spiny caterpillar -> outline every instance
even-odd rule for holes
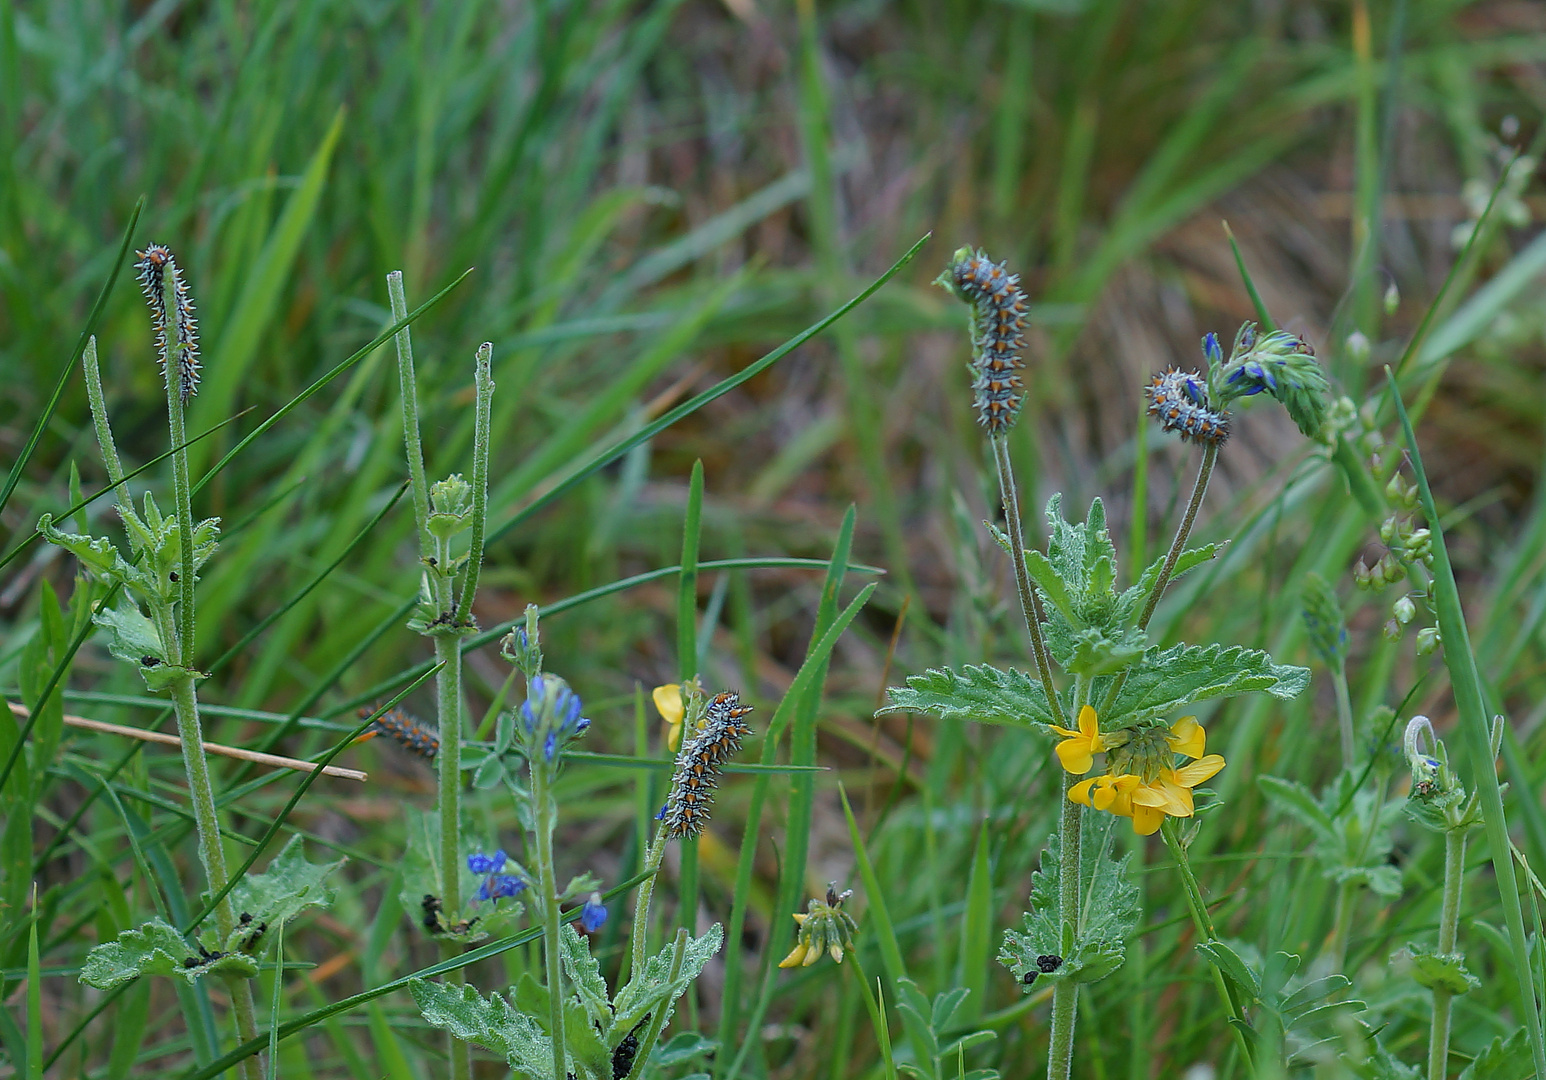
[[[376,719],[369,731],[369,735],[384,733],[409,751],[430,760],[434,759],[439,749],[439,739],[436,733],[427,729],[419,720],[400,708],[394,707]],[[375,710],[367,706],[359,709],[359,716],[363,719],[371,715]]]
[[[138,254],[140,258],[135,267],[138,272],[137,280],[151,309],[158,357],[165,378],[169,379],[169,323],[164,287],[167,270],[171,271],[173,299],[176,309],[171,320],[177,346],[178,386],[184,403],[197,393],[199,374],[197,327],[191,295],[185,278],[169,249],[165,245],[152,244]]]
[[[1145,391],[1150,400],[1147,412],[1158,418],[1163,430],[1176,432],[1185,440],[1214,445],[1223,444],[1229,437],[1229,412],[1211,408],[1202,375],[1171,368],[1154,376]]]
[[[737,692],[721,692],[708,702],[703,727],[692,735],[679,754],[668,799],[658,818],[665,822],[667,834],[670,838],[693,837],[700,833],[708,816],[721,767],[740,748],[742,739],[751,731],[743,718],[752,711],[750,706],[741,706]]]
[[[1003,263],[994,263],[980,251],[973,253],[963,249],[949,271],[955,290],[975,307],[975,355],[972,369],[975,377],[972,386],[979,421],[992,434],[1000,434],[1012,424],[1024,400],[1024,389],[1018,370],[1024,366],[1019,351],[1022,346],[1028,300],[1019,286],[1019,276],[1009,273]]]

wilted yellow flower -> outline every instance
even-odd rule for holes
[[[852,895],[851,889],[838,894],[835,883],[829,883],[825,901],[812,898],[805,913],[796,913],[792,916],[799,925],[797,943],[791,952],[778,964],[782,968],[813,965],[826,951],[836,963],[842,963],[846,950],[851,949],[857,926],[852,917],[842,910],[842,903]]]

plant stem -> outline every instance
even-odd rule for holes
[[[627,1080],[636,1080],[640,1078],[662,1030],[669,1006],[664,1002],[655,1009],[645,1036],[639,1043]],[[685,955],[689,934],[685,926],[677,929],[671,963],[668,974],[667,985],[674,985],[679,977]]]
[[[1440,954],[1456,953],[1458,924],[1463,884],[1466,828],[1452,828],[1445,833],[1445,868],[1438,948]],[[1452,992],[1440,986],[1435,986],[1432,991],[1433,1001],[1433,1017],[1430,1035],[1428,1062],[1428,1080],[1445,1080],[1450,1030]]]
[[[476,398],[473,478],[473,503],[470,544],[454,624],[459,627],[470,623],[472,605],[477,588],[485,543],[490,446],[491,405],[494,388],[491,372],[492,345],[486,341],[478,348],[475,369]]]
[[[1174,820],[1167,817],[1161,825],[1161,834],[1176,863],[1184,885],[1184,892],[1197,933],[1206,942],[1216,942],[1217,935],[1201,893],[1200,887],[1190,866],[1185,847],[1179,838]],[[1216,986],[1231,1020],[1237,1022],[1229,1024],[1244,1059],[1250,1066],[1253,1060],[1240,1025],[1244,1023],[1243,1013],[1221,971],[1210,962],[1209,966]]]
[[[1341,749],[1344,769],[1352,769],[1355,763],[1356,749],[1354,733],[1354,724],[1348,683],[1344,667],[1339,663],[1330,668],[1335,692]]]
[[[1351,928],[1351,921],[1356,908],[1356,896],[1357,884],[1352,882],[1344,882],[1339,885],[1334,915],[1333,936],[1329,951],[1332,970],[1340,972],[1345,968],[1347,944]]]
[[[222,892],[229,880],[198,710],[193,665],[195,646],[195,546],[180,357],[185,347],[174,327],[166,328],[168,347],[165,374],[173,473],[173,487],[179,546],[178,598],[174,616],[164,608],[155,614],[170,664],[180,669],[169,685],[199,840],[199,853],[211,892]],[[240,1042],[258,1037],[255,1008],[249,982],[241,977],[228,978]],[[236,927],[233,906],[227,893],[216,907],[217,927],[222,944]],[[175,311],[176,264],[169,264],[163,284],[165,311]],[[257,1055],[243,1060],[241,1073],[249,1080],[255,1080],[263,1074]],[[104,405],[102,428],[107,424]]]
[[[1146,630],[1166,589],[1193,528],[1218,457],[1219,447],[1215,442],[1205,446],[1204,453],[1189,501],[1160,571],[1136,625],[1139,630]],[[1124,669],[1113,681],[1106,693],[1098,711],[1103,714],[1109,710],[1126,681],[1129,669]]]
[[[461,653],[457,636],[447,633],[433,636],[436,660],[441,666],[436,678],[439,749],[436,756],[437,774],[437,797],[441,847],[442,909],[455,920],[464,903],[460,893],[461,857],[460,817],[461,797],[460,755],[462,728],[460,711]],[[453,1080],[467,1080],[471,1075],[470,1046],[453,1036],[447,1036]],[[462,948],[456,941],[442,942],[442,959],[449,959],[459,954]],[[459,968],[447,974],[446,982],[456,984],[465,982],[465,968]]]
[[[124,472],[111,429],[101,382],[95,336],[88,338],[82,357],[88,400],[101,455],[112,483],[121,513],[132,516],[134,512],[132,497],[124,482]]]
[[[630,933],[631,961],[629,972],[630,978],[637,978],[643,971],[646,959],[649,913],[656,874],[662,861],[666,840],[666,829],[661,826],[646,855],[644,870],[652,873],[639,886],[636,892],[636,903],[634,917]]]
[[[1061,913],[1061,948],[1063,957],[1071,953],[1077,936],[1078,912],[1081,891],[1079,882],[1082,812],[1083,807],[1068,797],[1069,790],[1078,779],[1075,775],[1065,772],[1063,776],[1060,830],[1059,904]],[[1071,1074],[1078,988],[1074,981],[1064,980],[1055,984],[1053,993],[1048,1068],[1048,1080],[1066,1080]]]
[[[399,383],[405,441],[405,448],[422,558],[428,558],[433,552],[433,540],[427,525],[430,511],[419,424],[416,380],[409,328],[405,327],[395,335],[398,358]],[[394,271],[386,276],[393,322],[400,322],[408,316],[401,271]]]
[[[553,1049],[555,1077],[564,1077],[568,1074],[564,1025],[560,954],[560,911],[553,852],[553,833],[556,823],[556,811],[551,790],[552,762],[531,761],[533,803],[537,817],[536,828],[539,886],[542,892],[542,908],[549,1008],[549,1033]]]
[[[993,448],[1011,548],[1011,559],[1023,615],[1031,641],[1039,676],[1055,722],[1060,726],[1068,726],[1052,678],[1050,659],[1041,630],[1043,615],[1039,598],[1031,585],[1025,563],[1025,547],[1017,489],[1015,484],[1006,435],[996,435],[988,439]]]

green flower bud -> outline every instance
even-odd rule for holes
[[[470,527],[473,507],[472,486],[457,473],[430,486],[431,511],[426,525],[433,536],[443,540],[450,539]]]
[[[1305,578],[1302,596],[1302,613],[1311,647],[1327,666],[1336,669],[1340,668],[1347,654],[1349,641],[1344,616],[1334,591],[1328,583],[1316,573],[1310,572]]]
[[[1387,317],[1394,315],[1399,308],[1400,302],[1400,293],[1396,283],[1393,279],[1386,288],[1384,296],[1384,310]]]
[[[853,894],[850,889],[838,894],[835,883],[829,883],[825,901],[814,899],[810,901],[806,912],[792,915],[799,925],[796,946],[780,963],[779,967],[812,966],[825,951],[836,963],[841,963],[847,950],[852,949],[857,926],[852,917],[842,910],[842,904]]]
[[[1409,624],[1416,615],[1416,607],[1408,594],[1397,600],[1392,607],[1392,613],[1396,621],[1403,626]]]
[[[1416,651],[1419,656],[1429,655],[1438,649],[1442,643],[1440,631],[1435,627],[1426,627],[1418,631],[1416,638]]]

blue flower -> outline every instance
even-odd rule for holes
[[[595,933],[607,921],[608,914],[607,908],[603,905],[599,894],[593,892],[590,898],[583,907],[579,920],[580,925],[586,933]]]
[[[467,858],[468,869],[477,874],[490,874],[499,872],[508,860],[506,853],[502,850],[497,850],[491,855],[486,855],[479,853],[470,854]]]
[[[551,763],[556,759],[566,744],[589,729],[591,721],[582,715],[583,707],[581,700],[561,677],[551,675],[535,675],[529,682],[527,700],[520,705],[519,714],[524,735],[524,750],[529,760],[538,759]]]
[[[528,887],[528,883],[516,874],[492,874],[483,882],[475,896],[477,901],[497,900],[501,898],[513,898]]]

